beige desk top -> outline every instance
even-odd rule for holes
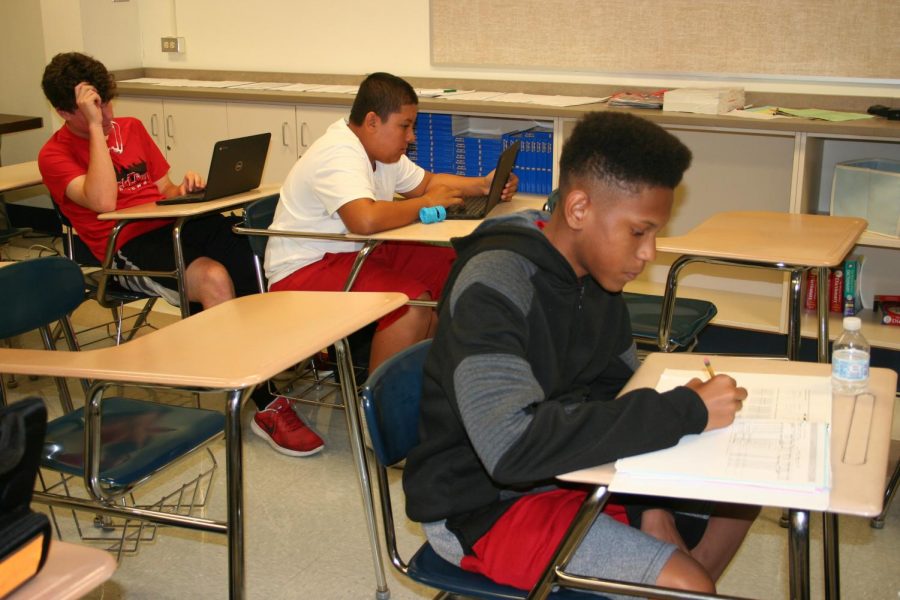
[[[239,389],[260,383],[406,303],[408,298],[401,293],[329,292],[273,292],[234,299],[119,346],[76,352],[0,348],[0,372],[12,374],[33,374],[220,389]]]
[[[426,224],[418,222],[394,229],[365,236],[350,233],[345,236],[349,240],[412,241],[434,243],[446,242],[455,237],[461,237],[469,234],[484,221],[480,220],[446,220],[438,223]],[[516,194],[510,202],[501,202],[489,213],[488,217],[493,217],[510,214],[528,209],[541,209],[546,201],[546,196],[527,194]]]
[[[151,203],[99,214],[97,218],[103,220],[173,218],[186,217],[215,212],[219,212],[248,203],[265,196],[278,193],[280,186],[271,184],[246,192],[211,201],[186,204],[162,205]]]
[[[111,577],[117,566],[116,562],[109,552],[99,549],[55,540],[51,540],[47,562],[37,576],[6,598],[6,600],[64,600],[80,598]]]
[[[679,254],[812,267],[829,267],[840,263],[850,251],[866,227],[866,221],[860,218],[758,211],[718,212],[684,235],[657,238],[657,251]]]
[[[40,184],[42,183],[42,178],[38,168],[37,160],[28,162],[4,166],[0,166],[0,192],[5,192]]]
[[[853,396],[835,395],[833,399],[831,434],[832,486],[829,502],[829,512],[871,517],[881,512],[890,443],[890,432],[897,379],[897,374],[890,369],[874,368],[870,370],[870,388],[876,395],[874,411],[868,425],[852,420]],[[830,365],[826,364],[736,357],[717,356],[714,361],[717,372],[731,374],[742,372],[825,376],[830,375]],[[703,370],[702,355],[686,353],[653,353],[648,356],[641,367],[624,388],[623,392],[642,387],[654,387],[665,368]],[[610,483],[615,472],[612,463],[565,474],[559,479],[599,485]],[[861,464],[849,464],[843,460],[848,447],[853,455],[865,457]],[[849,436],[851,424],[859,435]],[[806,509],[802,505],[789,508]]]

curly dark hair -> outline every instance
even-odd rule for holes
[[[630,114],[609,111],[588,113],[577,124],[563,148],[560,163],[560,191],[564,195],[577,179],[590,178],[634,193],[644,186],[674,188],[679,184],[692,159],[691,151],[677,138],[654,123]]]
[[[405,80],[392,74],[381,72],[371,74],[361,83],[350,112],[349,121],[355,125],[361,125],[366,114],[373,111],[379,116],[382,122],[386,122],[391,114],[400,111],[403,105],[411,104],[418,105],[418,98],[413,87]]]
[[[90,56],[76,52],[56,54],[44,70],[41,84],[44,94],[54,108],[65,111],[73,112],[77,109],[74,90],[75,86],[82,82],[86,82],[92,85],[97,91],[103,103],[109,102],[116,96],[116,83],[114,77],[103,64]]]

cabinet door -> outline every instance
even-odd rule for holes
[[[155,98],[131,97],[120,97],[114,99],[114,115],[133,117],[141,120],[148,132],[165,155],[164,135],[164,123],[163,100]]]
[[[165,116],[163,127],[166,157],[171,166],[170,177],[176,183],[180,182],[185,172],[191,170],[198,172],[206,180],[214,144],[218,141],[228,139],[228,132],[225,102],[206,101],[173,100],[167,99],[163,103]]]
[[[298,157],[297,148],[295,105],[233,102],[227,102],[228,135],[232,138],[268,132],[272,135],[267,156],[262,184],[281,184]]]
[[[302,155],[316,139],[322,136],[330,125],[339,119],[349,117],[350,107],[297,105],[297,107],[298,157]]]

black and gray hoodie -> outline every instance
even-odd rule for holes
[[[413,520],[426,523],[444,521],[467,551],[505,511],[513,497],[552,484],[556,475],[675,445],[683,435],[702,432],[707,422],[707,410],[695,392],[683,386],[662,394],[648,388],[615,397],[638,366],[626,307],[620,294],[607,292],[589,276],[578,279],[565,258],[551,245],[540,229],[550,215],[537,211],[528,211],[486,221],[470,236],[454,240],[458,258],[449,277],[439,309],[440,326],[426,362],[419,428],[420,442],[408,456],[403,477],[407,515]]]

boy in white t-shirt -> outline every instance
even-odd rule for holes
[[[343,234],[349,232],[364,235],[400,227],[418,221],[420,208],[460,204],[465,196],[487,195],[494,173],[477,177],[430,173],[413,163],[406,155],[407,146],[414,141],[418,99],[413,87],[401,78],[385,73],[372,73],[361,84],[347,122],[342,119],[331,125],[292,168],[283,186],[271,229]],[[267,245],[265,268],[270,290],[342,291],[361,243],[282,237],[271,237]],[[353,291],[399,291],[416,300],[438,300],[455,254],[452,249],[424,244],[383,243],[370,254],[354,282]],[[429,307],[405,306],[380,319],[373,337],[369,362],[370,371],[403,348],[432,336],[436,327],[436,313]],[[252,428],[278,450],[296,456],[291,450],[298,442],[291,433],[296,430],[295,415],[286,399],[280,398],[257,414]],[[517,188],[517,179],[513,174],[503,190],[503,200],[510,200]]]

